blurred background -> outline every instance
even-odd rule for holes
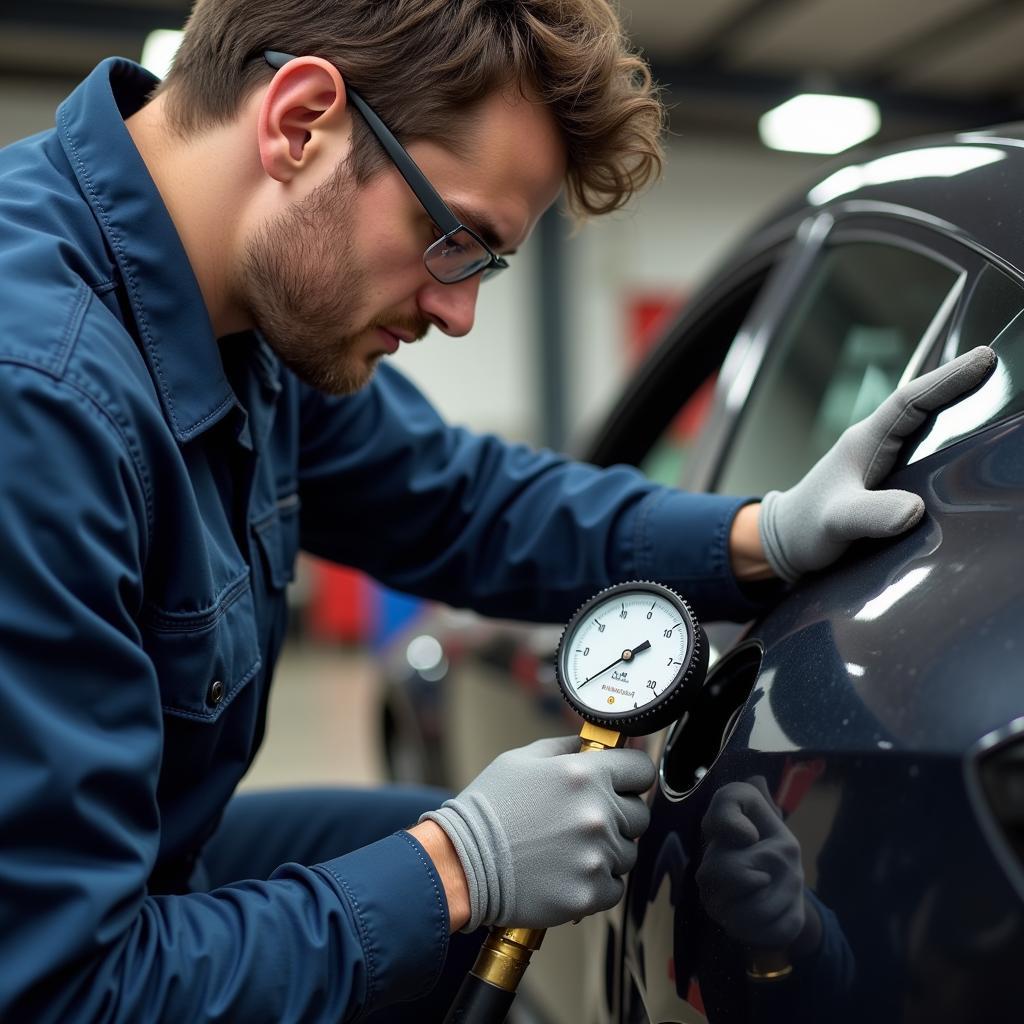
[[[622,0],[627,29],[649,60],[672,114],[662,181],[625,211],[574,231],[566,219],[553,213],[514,260],[514,270],[484,288],[472,335],[460,341],[437,335],[395,357],[450,420],[533,444],[578,452],[663,327],[739,237],[783,198],[819,176],[830,156],[866,139],[885,141],[1024,118],[1020,63],[1024,33],[1024,2],[1005,0]],[[445,675],[447,655],[416,627],[433,613],[418,602],[383,590],[353,572],[305,561],[293,592],[293,639],[279,671],[267,742],[245,785],[376,782],[395,770],[382,747],[382,667],[398,657],[428,683]],[[0,145],[52,126],[55,106],[101,58],[115,54],[142,61],[161,74],[190,5],[176,0],[2,0],[0,7]],[[785,136],[786,103],[806,94],[860,99],[817,123],[809,105],[798,112],[796,137]],[[515,716],[517,699],[510,694],[500,713]]]

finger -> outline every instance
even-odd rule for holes
[[[925,506],[921,496],[903,490],[892,489],[878,491],[864,490],[845,496],[843,502],[830,508],[826,520],[826,528],[829,537],[834,540],[847,542],[864,537],[881,538],[899,535],[919,523],[924,514]]]
[[[656,778],[656,769],[649,755],[644,751],[633,748],[622,748],[588,753],[586,757],[601,759],[601,766],[609,772],[613,788],[619,793],[642,793],[652,786]]]
[[[611,878],[612,885],[609,888],[609,899],[607,905],[604,909],[609,909],[615,906],[622,900],[625,890],[625,884],[622,879],[618,877]]]
[[[744,851],[728,850],[713,844],[707,848],[695,876],[697,884],[704,900],[722,904],[728,901],[746,899],[772,883],[772,878],[769,873],[752,864]]]
[[[783,884],[776,883],[766,886],[743,902],[750,913],[766,925],[788,913],[796,903],[802,906],[802,886],[789,879]]]
[[[928,413],[948,404],[976,386],[986,377],[996,363],[995,352],[986,346],[979,346],[940,367],[908,383],[896,391],[871,417],[880,434],[904,438],[918,428]]]
[[[781,820],[782,812],[776,803],[769,790],[766,778],[762,775],[757,775],[749,778],[747,782],[758,790],[767,804]]]
[[[745,782],[730,783],[718,792],[709,809],[709,818],[713,816],[719,820],[711,823],[715,835],[721,840],[729,842],[735,847],[748,846],[767,836],[778,834],[780,827],[780,817],[768,793],[763,777],[761,787]],[[705,827],[705,836],[709,831]]]
[[[632,870],[636,863],[638,855],[638,848],[636,843],[631,841],[625,841],[617,844],[614,858],[612,862],[612,876],[620,877]]]
[[[577,920],[600,911],[608,910],[618,904],[624,894],[625,884],[621,878],[608,873],[601,881],[595,883],[592,896],[574,917]]]
[[[746,782],[736,784],[744,788],[737,790],[743,812],[756,829],[760,840],[786,831],[781,822],[781,812],[775,804],[768,790],[767,783],[763,776],[755,776]]]
[[[782,822],[780,814],[769,796],[752,786],[753,793],[747,795],[743,804],[744,813],[758,833],[759,841],[787,832]]]
[[[578,735],[567,736],[544,738],[533,742],[523,748],[523,752],[535,758],[545,758],[579,752],[580,742]]]
[[[752,869],[765,873],[771,880],[772,886],[783,887],[802,882],[803,874],[799,848],[795,841],[787,842],[776,839],[767,840],[743,852],[747,859],[745,863]]]
[[[751,800],[748,792],[757,793],[754,788],[745,783],[737,782],[728,784],[716,792],[702,823],[702,832],[707,845],[716,844],[735,849],[744,848],[756,843],[759,837],[757,826],[751,821],[744,809],[744,802]]]
[[[646,830],[650,822],[650,810],[648,806],[641,798],[635,796],[618,801],[618,806],[620,814],[619,827],[619,833],[631,840],[639,838]]]

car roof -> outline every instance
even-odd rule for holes
[[[881,147],[863,147],[843,156],[820,172],[755,231],[753,235],[777,235],[783,226],[822,211],[841,216],[855,212],[897,216],[927,223],[994,254],[1020,272],[1024,270],[1024,121],[1012,124],[917,139]]]

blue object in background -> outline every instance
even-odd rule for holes
[[[426,604],[424,600],[387,588],[375,584],[371,583],[371,587],[374,593],[376,612],[371,618],[371,634],[369,638],[370,646],[374,653],[380,653],[420,614]]]

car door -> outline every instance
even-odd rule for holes
[[[862,731],[878,751],[894,743],[857,701],[828,691],[839,649],[832,634],[842,616],[827,577],[787,600],[723,659],[701,702],[668,733],[660,760],[661,784],[653,806],[653,823],[632,878],[622,942],[620,1019],[631,1021],[786,1021],[831,1019],[849,994],[854,960],[836,914],[822,902],[815,910],[832,938],[831,959],[806,985],[759,986],[748,978],[752,953],[705,912],[693,877],[701,855],[701,823],[714,792],[729,783],[763,776],[798,845],[812,901],[824,851],[843,802],[832,747]],[[873,411],[898,383],[973,344],[987,341],[1015,316],[1014,283],[973,250],[944,233],[899,217],[853,216],[823,226],[820,246],[772,296],[764,296],[765,317],[750,336],[739,338],[721,373],[714,411],[686,479],[725,493],[757,495],[793,484],[850,424]],[[847,785],[846,810],[871,797],[870,783]],[[954,443],[932,424],[918,443],[919,449]],[[787,711],[774,714],[770,676],[784,671],[791,682],[775,688]],[[883,955],[867,973],[881,989],[891,978]],[[807,621],[798,642],[793,642],[793,621],[802,613]],[[865,668],[852,660],[838,663],[845,677]],[[735,631],[718,639],[723,650],[735,641]],[[1003,412],[1011,416],[1016,406],[1004,394]],[[900,771],[922,771],[919,763],[903,764]],[[856,847],[845,869],[856,870]],[[899,694],[892,694],[893,714],[898,714]],[[833,841],[829,874],[836,873]],[[956,440],[956,420],[945,429]],[[992,298],[1002,286],[1002,305]]]

